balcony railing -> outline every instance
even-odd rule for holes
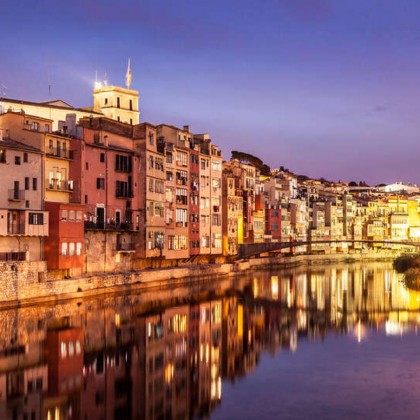
[[[26,259],[26,252],[0,252],[0,261],[25,261]]]
[[[125,252],[135,251],[134,250],[134,244],[132,243],[117,243],[116,246],[116,251]]]
[[[11,201],[24,201],[25,199],[25,190],[11,189],[9,189],[8,192],[8,200]]]
[[[7,231],[7,233],[13,235],[13,234],[20,235],[25,234],[25,226],[23,225],[9,225]]]
[[[47,155],[50,156],[62,158],[67,159],[73,159],[73,151],[71,150],[64,150],[59,148],[53,147],[47,147],[46,152]]]
[[[74,185],[74,184],[73,180],[61,180],[57,178],[46,179],[46,185],[47,189],[51,190],[60,191],[73,191]]]
[[[123,231],[129,231],[133,230],[133,224],[130,222],[126,222],[118,223],[114,222],[96,221],[97,222],[91,221],[86,221],[85,220],[84,225],[85,230],[100,230]]]

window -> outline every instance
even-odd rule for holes
[[[32,188],[35,192],[37,189],[37,178],[33,178],[32,181]]]
[[[88,170],[89,168],[89,164],[87,161],[85,164],[85,169]]]
[[[164,170],[164,166],[163,159],[161,158],[156,157],[155,160],[155,167],[158,171],[159,170],[163,172]]]
[[[84,200],[85,204],[89,203],[88,202],[88,195],[85,195]]]
[[[123,197],[128,198],[132,196],[132,192],[130,188],[129,187],[129,183],[127,182],[120,181],[116,181],[116,196],[117,198],[121,198]]]
[[[176,220],[177,226],[182,227],[186,227],[187,225],[187,210],[185,209],[176,209]]]
[[[76,245],[76,255],[79,256],[81,255],[82,247],[82,243],[80,242],[79,241]]]
[[[69,219],[70,221],[74,221],[75,219],[75,212],[74,210],[70,210],[69,213]]]
[[[108,98],[105,98],[104,100],[104,104],[107,105],[108,103]]]
[[[132,110],[133,108],[133,102],[130,98],[129,103],[129,109]]]
[[[27,200],[25,202],[25,207],[28,208],[30,207],[30,202],[31,201]]]
[[[116,171],[127,172],[131,172],[132,170],[132,160],[131,156],[116,155],[115,165],[115,169]]]
[[[68,211],[64,209],[63,209],[61,213],[61,220],[66,221],[68,217]]]
[[[6,163],[6,150],[4,149],[0,149],[0,163]]]
[[[120,108],[120,97],[117,97],[117,108]]]
[[[44,223],[43,219],[44,215],[43,213],[29,213],[29,224],[32,225],[43,225]]]
[[[182,170],[177,170],[176,173],[176,183],[179,185],[187,185],[187,181],[188,177],[187,172]]]
[[[221,161],[219,160],[212,160],[212,169],[217,171],[221,171]]]
[[[153,133],[149,133],[149,143],[150,145],[154,145],[154,135]]]
[[[97,183],[97,189],[105,189],[105,182],[104,178],[97,178],[96,185]]]
[[[76,219],[77,221],[81,221],[82,219],[82,211],[78,210],[80,211],[76,211]]]
[[[31,130],[38,131],[39,131],[39,123],[37,122],[32,122],[31,126]]]
[[[70,256],[74,256],[75,252],[75,244],[73,243],[69,243],[69,254]]]
[[[164,182],[160,180],[155,180],[155,192],[163,194],[164,192]]]
[[[21,157],[19,156],[15,156],[15,165],[20,165],[21,163]]]
[[[208,160],[206,159],[201,159],[201,170],[206,170],[204,169],[208,168]]]
[[[152,192],[153,192],[154,188],[153,190],[154,181],[151,177],[149,180],[149,191]]]
[[[188,194],[186,189],[178,188],[176,188],[176,200],[177,204],[186,205],[188,204]]]
[[[166,157],[166,162],[168,163],[172,163],[173,161],[173,156],[172,152],[167,152]]]
[[[186,152],[178,151],[177,150],[176,159],[177,164],[183,166],[187,166],[188,159],[188,155]]]
[[[29,190],[30,186],[30,179],[29,177],[25,177],[25,190]]]
[[[62,358],[66,358],[67,356],[67,346],[65,342],[61,342],[61,356]]]
[[[48,133],[50,132],[50,128],[49,124],[45,124],[44,129],[45,132]]]
[[[103,163],[105,162],[105,153],[100,153],[100,162]]]
[[[28,161],[28,153],[25,152],[23,155],[23,160],[26,164]]]

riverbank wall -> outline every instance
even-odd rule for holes
[[[55,302],[61,300],[88,297],[102,294],[146,290],[153,288],[173,289],[178,287],[198,283],[210,283],[225,276],[234,276],[245,272],[280,267],[293,267],[301,265],[307,265],[364,261],[392,261],[401,252],[391,251],[374,251],[359,253],[345,253],[321,255],[314,255],[306,254],[290,256],[276,256],[256,258],[229,263],[200,265],[194,264],[174,268],[156,269],[148,269],[139,271],[89,274],[67,279],[48,281],[41,273],[46,271],[45,262],[25,262],[13,264],[0,263],[0,308],[22,306],[51,301]]]

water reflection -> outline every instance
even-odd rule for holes
[[[223,379],[233,383],[256,368],[263,352],[275,354],[280,348],[296,352],[302,339],[319,340],[332,333],[349,335],[359,342],[369,339],[367,331],[374,329],[389,335],[404,335],[407,331],[416,330],[419,323],[420,293],[407,290],[389,264],[378,263],[366,265],[331,266],[283,271],[254,273],[243,277],[179,290],[147,292],[140,295],[118,296],[1,311],[0,320],[0,419],[129,419],[187,418],[209,416],[223,399]]]

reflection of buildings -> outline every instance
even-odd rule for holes
[[[0,419],[45,418],[140,418],[149,419],[209,416],[221,400],[222,377],[232,381],[254,370],[263,352],[298,351],[299,340],[317,340],[332,332],[336,334],[350,334],[358,341],[366,339],[370,325],[386,334],[402,334],[418,326],[419,293],[406,290],[395,273],[385,264],[355,265],[349,266],[332,266],[254,273],[251,278],[225,284],[230,288],[221,298],[218,290],[207,290],[205,295],[190,296],[191,301],[174,299],[164,302],[147,294],[105,298],[77,304],[71,303],[48,307],[25,308],[3,311],[0,320]]]
[[[80,392],[82,385],[83,357],[83,330],[80,328],[72,328],[65,324],[47,331],[45,343],[45,359],[48,365],[48,396],[44,400],[44,412],[43,417],[53,419],[79,417],[80,401]]]

